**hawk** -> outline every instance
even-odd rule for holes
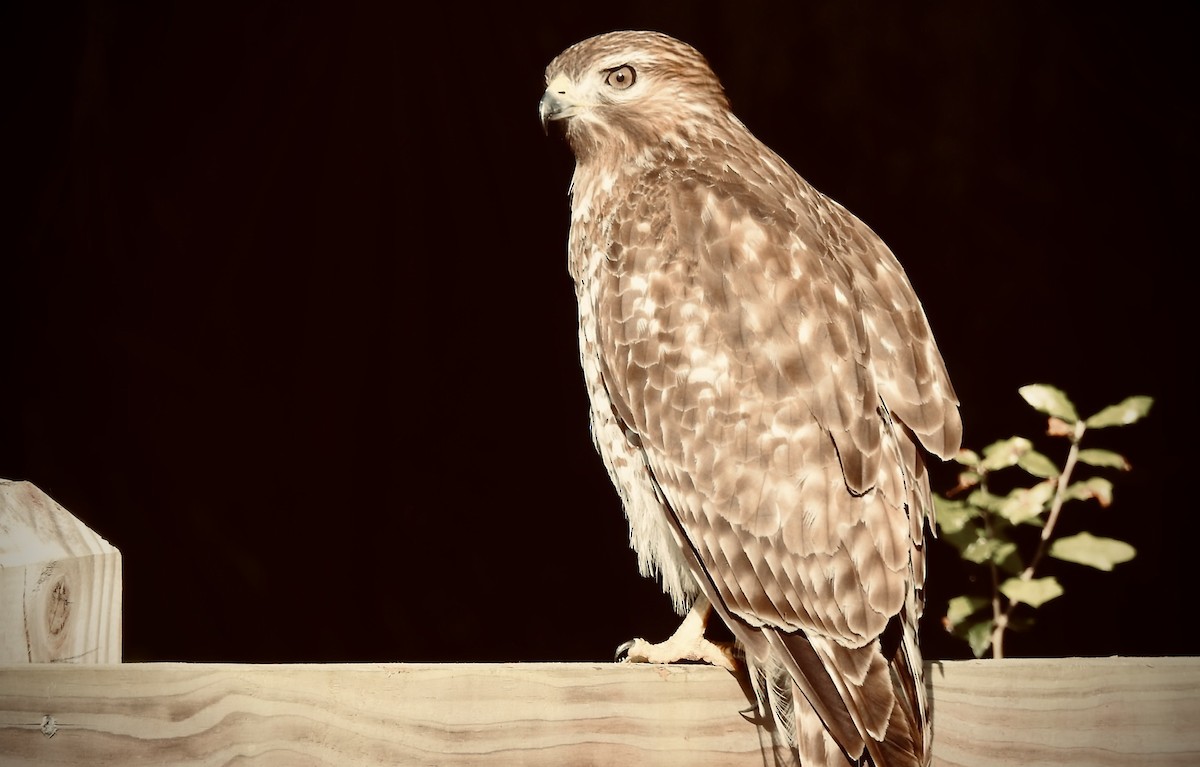
[[[578,301],[580,356],[589,397],[592,437],[622,501],[642,574],[658,578],[684,620],[676,634],[658,645],[637,638],[624,646],[627,661],[706,660],[742,674],[755,699],[755,719],[771,732],[777,760],[812,765],[929,765],[931,732],[917,638],[925,575],[924,534],[933,513],[924,453],[947,458],[959,448],[962,430],[958,402],[921,305],[897,259],[871,229],[809,184],[735,118],[722,86],[704,57],[692,47],[661,33],[625,31],[600,35],[570,46],[549,64],[539,110],[543,126],[558,122],[574,155],[568,259]],[[737,650],[704,637],[713,610],[731,630]]]

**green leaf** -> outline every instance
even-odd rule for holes
[[[1086,480],[1071,484],[1066,491],[1068,499],[1085,500],[1095,499],[1103,508],[1112,504],[1112,483],[1107,479],[1100,477],[1093,477]]]
[[[959,473],[958,478],[958,486],[951,492],[959,492],[979,485],[982,479],[982,475],[973,470],[968,470]]]
[[[1035,608],[1063,594],[1063,589],[1054,577],[1050,576],[1045,578],[1026,580],[1019,578],[1010,578],[1000,585],[1000,591],[1013,602],[1025,603]]]
[[[962,558],[977,564],[982,564],[987,562],[991,559],[995,547],[988,542],[985,538],[978,537],[960,549],[960,554]]]
[[[1106,571],[1111,571],[1115,565],[1133,559],[1136,555],[1136,549],[1125,542],[1113,539],[1093,536],[1085,531],[1073,536],[1058,539],[1052,543],[1048,554],[1058,559],[1085,565]]]
[[[1033,449],[1019,457],[1017,463],[1026,472],[1036,477],[1044,478],[1057,477],[1062,473],[1059,467],[1049,458]]]
[[[962,465],[969,467],[974,467],[978,466],[980,459],[979,455],[972,450],[962,448],[953,456],[952,460]]]
[[[992,511],[996,511],[1004,500],[1003,497],[994,495],[989,492],[982,489],[977,489],[968,494],[967,503],[981,509]]]
[[[1072,423],[1077,422],[1079,417],[1073,404],[1062,390],[1044,384],[1032,384],[1020,388],[1019,392],[1026,402],[1039,411]]]
[[[1126,425],[1134,423],[1147,415],[1153,402],[1153,398],[1146,396],[1132,396],[1117,404],[1104,409],[1087,419],[1086,424],[1087,428],[1102,428],[1111,426]]]
[[[969,617],[988,604],[989,600],[978,596],[962,595],[949,600],[946,618],[947,626],[952,628],[962,623]]]
[[[988,620],[977,623],[969,627],[966,632],[966,640],[970,646],[975,657],[980,659],[987,652],[991,645],[993,626],[993,620],[989,619]]]
[[[1023,560],[1016,545],[1013,544],[1010,550],[1006,550],[1007,554],[998,560],[997,564],[1000,570],[1012,576],[1019,575],[1025,568]]]
[[[1097,449],[1081,449],[1077,457],[1079,462],[1093,466],[1129,470],[1131,467],[1124,457],[1112,451]]]
[[[1020,524],[1037,517],[1047,508],[1047,504],[1053,496],[1055,488],[1053,481],[1044,481],[1030,488],[1017,488],[1010,492],[998,506],[997,513],[1014,524]]]
[[[1017,548],[1016,544],[1010,541],[998,541],[994,549],[992,556],[992,561],[999,565],[1016,557],[1017,553]]]
[[[959,532],[972,519],[978,516],[978,512],[972,507],[961,501],[946,499],[939,495],[934,495],[935,515],[937,525],[942,534],[953,534]]]
[[[957,531],[950,531],[945,528],[940,529],[939,539],[954,547],[961,557],[966,549],[981,537],[981,531],[977,523],[969,522]]]
[[[1015,551],[1015,543],[997,538],[989,538],[980,536],[961,551],[961,557],[980,565],[987,562],[1000,562]]]
[[[1032,449],[1032,443],[1027,439],[1015,436],[1008,439],[995,442],[983,449],[983,458],[980,464],[980,468],[985,471],[993,471],[1015,465],[1022,454]]]

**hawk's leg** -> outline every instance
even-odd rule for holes
[[[648,663],[672,663],[682,661],[698,661],[725,668],[736,673],[737,665],[732,642],[713,642],[704,636],[712,606],[705,597],[699,596],[677,630],[662,643],[652,644],[641,638],[632,639],[619,647],[616,654],[621,662]]]

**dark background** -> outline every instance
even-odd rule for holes
[[[922,297],[961,398],[968,447],[1044,427],[1016,393],[1023,383],[1059,385],[1086,415],[1135,393],[1156,398],[1149,420],[1094,435],[1094,445],[1122,451],[1134,469],[1116,477],[1114,506],[1069,505],[1063,525],[1130,540],[1139,556],[1110,574],[1061,565],[1066,596],[1043,607],[1033,632],[1009,639],[1012,655],[1198,654],[1200,642],[1184,625],[1194,608],[1196,419],[1192,381],[1197,140],[1195,10],[1183,3],[1125,5],[1119,10],[1027,3],[748,2],[422,6],[420,15],[392,3],[12,3],[4,13],[4,212],[0,292],[0,477],[31,480],[123,551],[125,660],[270,662],[604,660],[629,636],[665,637],[677,620],[656,585],[639,577],[616,496],[590,443],[576,344],[574,294],[565,266],[570,152],[536,121],[544,65],[571,42],[613,28],[656,28],[692,42],[710,58],[743,121],[818,187],[859,215],[893,247]],[[968,657],[938,626],[946,601],[966,586],[954,556],[936,547],[924,634],[928,658]],[[938,468],[937,490],[953,485],[953,467]]]

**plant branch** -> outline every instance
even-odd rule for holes
[[[1045,384],[1029,384],[1018,391],[1028,404],[1050,418],[1044,435],[1053,438],[1066,438],[1070,444],[1063,467],[1034,449],[1032,441],[1018,436],[988,444],[982,452],[961,449],[953,459],[968,469],[958,475],[958,485],[938,500],[946,501],[937,521],[939,530],[949,525],[946,539],[973,569],[971,579],[980,581],[965,594],[950,601],[944,624],[950,632],[969,643],[976,657],[1004,658],[1006,632],[1024,627],[1012,620],[1018,605],[1027,604],[1034,613],[1042,604],[1063,594],[1063,587],[1055,577],[1034,578],[1039,569],[1054,569],[1047,557],[1107,570],[1136,556],[1133,547],[1121,541],[1093,536],[1084,531],[1059,542],[1058,522],[1066,501],[1096,499],[1105,507],[1111,502],[1111,483],[1096,477],[1072,486],[1072,477],[1083,466],[1129,468],[1122,457],[1110,451],[1082,451],[1081,445],[1085,432],[1098,428],[1129,425],[1146,416],[1153,401],[1151,397],[1130,397],[1083,420],[1065,392]],[[989,492],[988,473],[1017,466],[1036,479],[1034,486],[1017,485],[1001,498]],[[1025,522],[1042,525],[1036,545],[1023,532],[1012,536],[1010,532]],[[951,501],[948,497],[978,486],[980,494],[971,493],[962,501]],[[979,593],[990,579],[990,600]],[[1023,553],[1033,547],[1029,558]],[[990,601],[990,617],[985,610]]]
[[[1041,534],[1038,547],[1026,568],[1019,577],[1027,581],[1031,579],[1037,566],[1048,549],[1062,506],[1066,499],[1066,493],[1074,469],[1077,463],[1079,448],[1086,426],[1083,421],[1077,421],[1071,440],[1071,444],[1063,470],[1057,480],[1055,493],[1051,503],[1049,515]]]
[[[1048,518],[1040,536],[1038,546],[1028,564],[1018,577],[1024,581],[1031,581],[1037,568],[1048,550],[1061,509],[1066,500],[1066,494],[1073,471],[1077,463],[1079,448],[1086,426],[1083,421],[1077,421],[1071,439],[1071,444],[1063,470],[1057,479],[1055,493],[1051,501]],[[994,633],[993,645],[997,647],[994,657],[998,658],[1002,657],[1002,645],[997,645],[996,639],[997,635],[1002,639],[1003,626],[1006,626],[1017,603],[1010,602],[1002,615],[997,618]]]
[[[989,556],[987,564],[991,581],[993,625],[991,636],[991,647],[994,658],[1003,658],[1003,641],[1004,633],[1007,622],[1005,608],[1001,598],[999,570],[993,558]],[[989,540],[996,540],[991,511],[983,510],[981,516],[984,526],[984,532]],[[983,492],[988,493],[987,487],[986,474],[981,474],[980,487]]]

